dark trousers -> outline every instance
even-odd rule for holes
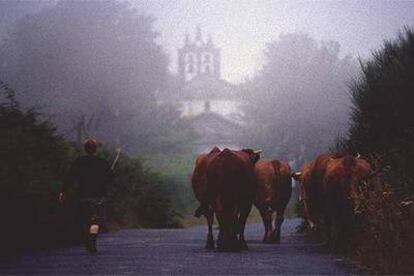
[[[82,198],[79,203],[79,216],[82,227],[88,233],[90,225],[96,224],[100,226],[100,227],[104,225],[105,217],[105,199],[101,197],[97,198]]]

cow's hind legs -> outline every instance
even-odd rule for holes
[[[247,218],[251,210],[251,206],[245,208],[243,208],[240,213],[239,222],[238,220],[239,239],[240,249],[243,250],[248,250],[248,247],[244,237],[245,226],[246,224]]]
[[[217,212],[216,215],[219,225],[219,232],[217,242],[217,250],[221,252],[232,252],[240,250],[239,245],[237,238],[236,232],[237,228],[237,221],[230,219],[229,214],[223,214],[223,212]]]
[[[271,242],[274,243],[280,243],[281,235],[281,226],[284,220],[284,209],[280,210],[278,210],[276,215],[275,222],[275,228],[272,234],[271,238]]]
[[[259,209],[263,222],[265,230],[263,241],[265,243],[269,243],[271,238],[272,230],[272,211],[267,209],[266,207],[263,207]]]
[[[205,248],[208,249],[213,249],[215,248],[214,244],[213,227],[214,217],[214,213],[212,209],[209,209],[205,215],[208,225],[208,229],[207,242]]]

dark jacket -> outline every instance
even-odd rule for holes
[[[62,192],[66,192],[69,185],[75,184],[77,194],[80,198],[101,197],[106,197],[113,178],[113,172],[108,162],[105,160],[96,156],[91,156],[89,155],[80,157],[74,161],[70,169],[67,181],[62,188]]]

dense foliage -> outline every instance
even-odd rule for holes
[[[73,188],[63,205],[59,204],[57,198],[59,191],[71,162],[82,153],[74,146],[70,144],[61,136],[56,133],[56,129],[51,123],[35,110],[22,108],[15,99],[13,90],[1,83],[0,122],[0,152],[2,157],[0,161],[0,215],[2,219],[2,225],[0,229],[1,253],[9,254],[25,248],[54,246],[67,242],[72,242],[79,239],[79,226],[77,222],[77,198]],[[108,216],[109,226],[113,228],[128,227],[179,227],[178,214],[174,211],[172,199],[172,191],[166,184],[168,180],[145,169],[138,160],[132,160],[123,155],[116,171],[116,176],[108,207]],[[108,150],[101,149],[99,155],[111,161],[112,157]]]
[[[143,167],[142,162],[137,159],[131,159],[126,156],[122,156],[117,167],[113,193],[111,197],[109,212],[109,222],[112,226],[119,227],[153,227],[157,228],[176,227],[180,227],[181,224],[179,220],[180,216],[176,211],[174,199],[176,194],[176,184],[171,180]]]
[[[358,257],[365,263],[373,267],[378,271],[389,273],[397,273],[412,274],[414,271],[414,254],[413,250],[414,242],[414,196],[411,194],[403,194],[395,192],[395,188],[401,186],[410,185],[414,185],[413,179],[403,179],[400,174],[394,171],[390,171],[381,175],[381,177],[378,181],[372,181],[361,187],[361,196],[362,200],[361,212],[358,216],[351,239]]]
[[[167,179],[168,181],[167,185],[172,192],[173,196],[174,209],[181,214],[188,217],[183,218],[183,223],[193,218],[194,211],[198,206],[198,202],[194,196],[191,185],[191,176],[194,166],[196,155],[194,154],[147,154],[139,157],[144,166],[149,168],[153,171],[158,173],[163,179]]]
[[[362,64],[362,73],[359,79],[354,82],[352,86],[353,113],[351,119],[351,127],[345,145],[350,150],[365,153],[375,152],[386,156],[395,168],[399,167],[403,173],[414,173],[411,165],[414,161],[414,110],[412,106],[414,99],[414,34],[412,29],[407,29],[405,33],[401,33],[397,40],[386,42],[381,50],[374,52],[372,59]]]
[[[353,84],[351,88],[352,93],[353,109],[350,125],[349,135],[341,140],[338,145],[338,149],[362,153],[368,155],[379,176],[379,180],[375,178],[366,185],[361,185],[361,197],[363,204],[353,236],[359,256],[370,264],[388,273],[413,273],[414,254],[412,249],[414,245],[413,233],[414,227],[414,112],[412,106],[414,99],[414,29],[406,28],[395,41],[387,41],[381,49],[373,53],[373,57],[366,62],[361,63],[362,71],[360,77]]]
[[[70,160],[70,147],[61,136],[57,135],[53,126],[49,121],[41,119],[40,115],[33,110],[23,110],[14,99],[14,91],[2,84],[1,91],[2,100],[0,107],[0,149],[1,154],[0,165],[0,216],[2,220],[2,226],[0,230],[0,237],[2,241],[2,250],[18,249],[26,244],[40,241],[36,237],[49,235],[56,224],[54,213],[59,207],[56,198],[61,182]]]

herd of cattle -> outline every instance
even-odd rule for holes
[[[195,215],[199,217],[205,215],[208,225],[208,231],[206,248],[211,249],[215,247],[212,227],[215,213],[219,226],[219,232],[217,242],[217,248],[222,251],[235,251],[248,249],[244,236],[244,231],[247,218],[253,205],[259,210],[265,227],[263,242],[268,243],[280,243],[280,231],[284,218],[284,212],[292,193],[292,178],[300,182],[300,198],[303,202],[305,216],[310,226],[314,228],[324,224],[328,230],[335,221],[346,221],[359,207],[358,187],[361,182],[366,181],[375,174],[368,162],[359,156],[354,156],[342,153],[328,153],[322,154],[312,161],[303,165],[300,171],[292,173],[288,163],[275,160],[267,161],[259,160],[261,151],[256,151],[251,149],[235,150],[226,149],[221,150],[215,146],[209,153],[201,154],[197,157],[192,178],[192,185],[195,196],[200,203],[200,207],[196,211]],[[272,219],[274,211],[276,215],[273,230]]]

